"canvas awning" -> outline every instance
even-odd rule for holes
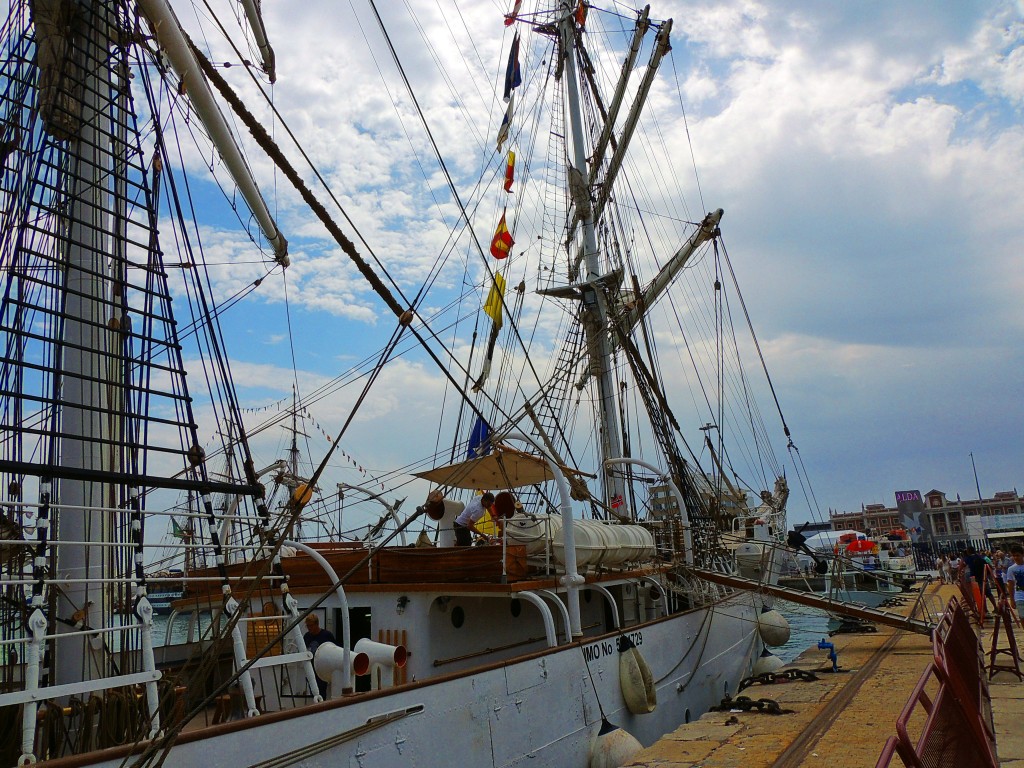
[[[990,539],[1015,538],[1024,538],[1024,531],[1005,531],[1001,532],[986,533],[986,537]]]
[[[550,481],[555,479],[545,460],[499,444],[488,456],[443,466],[414,475],[438,485],[472,490],[522,487]],[[559,465],[568,478],[595,477],[570,468]]]

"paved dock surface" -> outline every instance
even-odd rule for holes
[[[819,680],[750,685],[739,694],[754,700],[770,699],[789,712],[778,716],[761,712],[712,712],[667,734],[626,765],[635,768],[794,768],[798,766],[828,766],[846,768],[874,768],[887,738],[895,733],[895,722],[932,657],[932,642],[925,636],[881,627],[873,634],[838,634],[826,640],[835,644],[840,672],[832,673],[827,651],[810,648],[781,670],[796,669],[815,672]],[[997,672],[990,685],[1000,766],[1024,768],[1024,685],[1013,673]],[[925,603],[930,613],[941,612],[951,597],[959,593],[956,587],[932,584],[925,588]],[[983,627],[982,644],[987,654],[990,647],[991,620]],[[1024,649],[1024,630],[1015,628],[1018,646]],[[892,766],[903,766],[898,757],[893,759]],[[894,610],[909,611],[910,603]],[[999,663],[1009,662],[1009,656],[1003,656]]]

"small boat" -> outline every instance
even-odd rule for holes
[[[917,578],[910,540],[898,531],[879,537],[869,537],[863,533],[851,530],[826,532],[807,539],[808,548],[822,565],[814,574],[810,572],[814,563],[809,555],[798,555],[798,562],[804,574],[800,576],[785,576],[780,580],[784,585],[824,593],[837,600],[858,602],[871,607],[875,607],[906,592]]]
[[[876,539],[878,546],[878,556],[880,568],[889,575],[894,583],[900,585],[915,581],[917,574],[912,542],[904,529],[895,529],[889,533]]]

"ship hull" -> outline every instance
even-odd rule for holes
[[[392,766],[400,764],[444,768],[454,765],[493,766],[587,766],[603,716],[647,746],[685,721],[696,718],[736,690],[762,648],[757,634],[755,597],[740,594],[711,609],[697,609],[627,628],[623,633],[631,638],[650,665],[657,692],[657,706],[653,712],[636,716],[626,709],[620,686],[616,632],[510,660],[391,689],[284,712],[273,713],[182,734],[169,752],[164,766],[188,768],[199,765],[221,768],[240,766]],[[122,765],[124,750],[53,761],[57,764]]]

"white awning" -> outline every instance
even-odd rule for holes
[[[1024,531],[1009,531],[1005,532],[997,532],[987,533],[986,537],[990,539],[1017,538],[1024,538]]]
[[[541,483],[554,479],[546,460],[500,445],[490,454],[483,457],[440,467],[413,475],[441,485],[466,489],[485,489],[514,488]],[[571,477],[592,476],[561,465],[563,473]]]

